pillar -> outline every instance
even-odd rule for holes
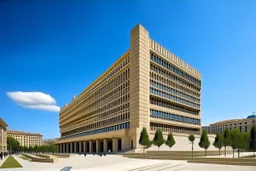
[[[107,145],[107,139],[104,139],[103,142],[103,150],[104,152],[108,152]]]
[[[59,144],[56,145],[57,151],[58,154],[59,152]]]
[[[58,144],[60,145],[60,153],[62,153],[62,144]]]
[[[118,152],[118,143],[117,138],[113,138],[112,141],[112,152],[114,153]]]
[[[80,140],[79,145],[79,153],[83,152],[82,151],[82,142]]]
[[[99,140],[96,140],[96,153],[100,152],[99,151]]]
[[[77,142],[74,142],[74,151],[73,149],[74,153],[77,153]]]
[[[62,144],[63,147],[62,150],[63,148],[62,153],[65,153],[65,143]]]
[[[73,142],[70,142],[70,153],[73,153]]]
[[[69,153],[69,148],[68,150],[69,146],[68,148],[68,143],[65,143],[66,149],[66,153]]]
[[[83,145],[84,149],[83,147],[84,151],[82,152],[86,153],[87,152],[87,148],[86,143],[84,140]]]
[[[89,144],[89,152],[92,153],[92,141],[90,139]]]

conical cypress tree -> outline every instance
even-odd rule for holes
[[[171,148],[172,148],[172,146],[176,143],[172,134],[173,133],[169,133],[167,140],[165,143],[165,144]]]
[[[215,140],[213,144],[215,147],[219,149],[219,156],[220,154],[220,149],[222,148],[223,144],[223,136],[218,133],[219,134],[216,134]]]
[[[207,135],[206,131],[204,130],[202,133],[199,144],[200,147],[205,149],[205,157],[206,155],[206,151],[210,145],[210,142]]]
[[[158,152],[159,152],[159,148],[163,143],[164,145],[165,141],[163,137],[162,130],[160,129],[158,129],[155,134],[155,136],[153,140],[154,146],[155,144],[158,148]]]
[[[145,152],[145,147],[149,147],[150,147],[151,143],[149,139],[148,134],[146,128],[143,128],[140,135],[139,144],[143,146],[144,146],[143,149],[144,154]]]

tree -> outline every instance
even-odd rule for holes
[[[219,134],[216,134],[215,140],[213,144],[215,147],[219,149],[219,156],[220,154],[220,149],[222,148],[223,144],[223,136],[218,133]]]
[[[24,152],[28,152],[28,147],[26,146],[24,146],[23,150],[24,148]]]
[[[228,128],[225,128],[224,134],[223,137],[223,145],[225,148],[225,157],[226,155],[226,147],[231,145],[231,134]]]
[[[145,147],[149,147],[151,144],[151,142],[150,142],[146,128],[143,128],[140,134],[139,144],[143,146],[143,153],[145,153]]]
[[[19,147],[20,145],[19,141],[12,137],[7,137],[7,149],[10,153],[19,151]]]
[[[247,151],[248,149],[249,151],[250,139],[250,134],[248,133],[242,133],[244,141],[243,140],[244,143],[242,148]]]
[[[240,150],[243,149],[243,148],[245,145],[244,137],[242,133],[238,131],[238,140],[237,144],[238,154],[238,159],[240,156]]]
[[[253,125],[251,130],[250,133],[250,145],[249,143],[250,150],[252,150],[254,155],[255,155],[256,147],[256,126],[254,125]]]
[[[38,150],[39,148],[36,144],[34,147],[34,152],[36,153],[40,152]]]
[[[206,155],[206,151],[210,145],[210,142],[208,138],[207,134],[205,130],[203,130],[202,135],[201,134],[199,145],[200,147],[205,149],[205,157]]]
[[[239,146],[239,141],[240,135],[239,137],[240,132],[236,129],[235,129],[231,131],[231,146],[233,150],[233,159],[234,157],[234,150],[238,148]]]
[[[196,137],[192,134],[191,133],[188,137],[189,140],[192,144],[192,160],[193,158],[193,148],[194,150],[193,146],[195,138]]]
[[[32,146],[29,146],[28,150],[30,154],[31,153],[34,151],[34,150]]]
[[[154,146],[155,144],[158,148],[158,153],[159,151],[159,147],[165,143],[165,141],[163,137],[162,130],[161,129],[157,129],[157,132],[156,130],[155,135],[153,140]]]
[[[173,133],[169,133],[167,140],[165,143],[165,144],[171,148],[172,148],[172,146],[176,143],[172,134]]]

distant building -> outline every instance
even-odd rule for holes
[[[0,118],[0,152],[6,152],[7,150],[7,136],[6,129],[8,126],[2,118]]]
[[[28,146],[26,147],[32,146],[36,146],[34,145],[41,146],[42,144],[42,135],[38,133],[32,133],[17,131],[11,130],[7,130],[7,133],[8,137],[12,137],[19,141],[21,146]]]
[[[58,140],[58,138],[54,138],[56,139],[46,139],[42,141],[42,145],[53,145],[54,143],[54,142]]]
[[[209,126],[202,126],[202,130],[206,130],[208,134],[214,134],[218,133],[223,134],[226,127],[227,128],[230,130],[234,129],[238,129],[241,132],[250,132],[251,129],[253,125],[256,125],[256,115],[254,114],[252,115],[251,115],[246,118],[240,119],[236,119],[226,120],[214,123]]]

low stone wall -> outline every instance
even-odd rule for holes
[[[49,158],[37,157],[32,155],[26,154],[21,154],[30,159],[31,159],[32,162],[40,162],[49,163],[53,163],[58,162],[58,158],[54,156],[49,156]]]
[[[53,155],[59,158],[68,158],[72,156],[72,154],[64,153],[57,153]]]

